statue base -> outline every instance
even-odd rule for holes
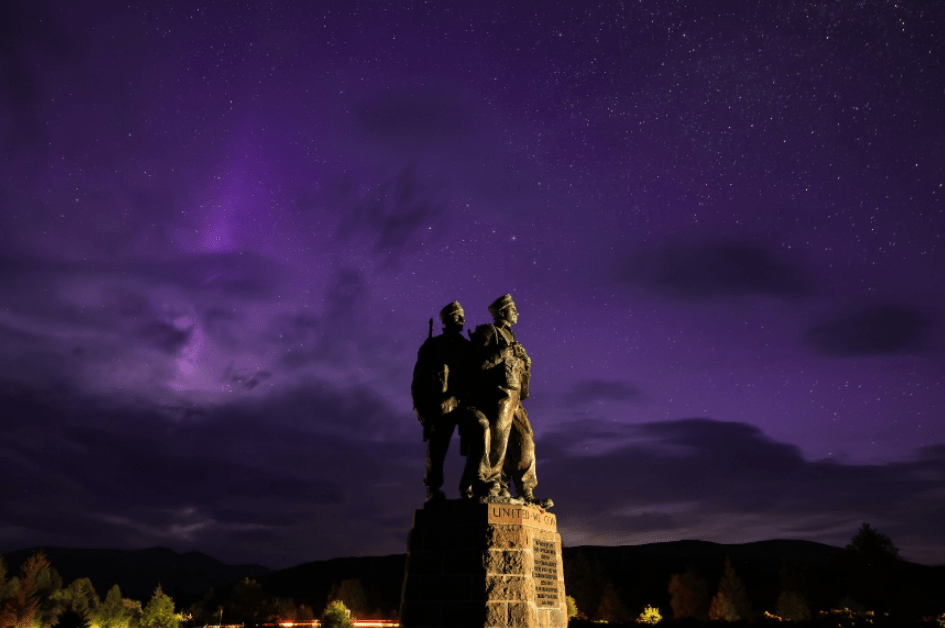
[[[561,554],[561,543],[554,514],[533,506],[460,500],[442,500],[429,503],[415,513],[409,537],[401,604],[401,625],[405,628],[564,628],[568,624]]]

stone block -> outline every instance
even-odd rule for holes
[[[533,603],[523,601],[518,602],[509,602],[509,617],[508,624],[509,628],[534,628],[538,623],[538,613]]]
[[[483,565],[487,574],[525,575],[526,571],[526,558],[530,558],[525,551],[507,550],[491,550],[483,555]]]
[[[486,604],[485,613],[485,620],[484,624],[485,628],[508,628],[508,604],[505,602],[491,602]]]
[[[448,551],[443,554],[443,572],[453,574],[484,574],[483,559],[483,554],[481,549],[458,549]]]
[[[468,576],[458,575],[441,575],[436,577],[427,577],[423,580],[421,597],[426,600],[453,601],[466,601],[471,600],[470,581]]]
[[[525,528],[521,526],[503,525],[493,525],[487,532],[487,544],[490,549],[525,549],[531,547],[531,537],[529,531]]]
[[[422,600],[422,581],[425,576],[413,575],[409,578],[406,578],[402,589],[402,599],[411,602]]]
[[[525,576],[503,575],[486,575],[485,589],[487,600],[523,601],[534,600],[535,591],[533,579]]]
[[[548,614],[549,616],[549,628],[566,628],[567,622],[566,614],[559,608],[549,610]]]
[[[410,574],[425,575],[437,575],[442,573],[443,559],[442,555],[434,551],[412,552],[408,557],[408,567]]]

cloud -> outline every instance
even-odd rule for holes
[[[807,461],[796,446],[774,440],[755,427],[740,423],[697,418],[631,425],[585,420],[564,425],[560,430],[543,434],[537,445],[539,485],[535,494],[555,498],[559,520],[565,528],[565,543],[633,543],[690,538],[728,542],[744,542],[771,538],[802,537],[843,546],[864,520],[888,530],[907,558],[924,562],[945,562],[945,555],[929,556],[918,548],[932,544],[934,531],[945,525],[945,509],[939,505],[945,486],[945,446],[926,448],[913,460],[874,465],[846,464],[825,460]],[[581,514],[594,512],[592,524]]]
[[[576,382],[567,393],[562,394],[562,400],[569,406],[576,407],[605,402],[635,402],[643,400],[644,396],[638,388],[626,382],[595,379],[586,379]]]
[[[714,243],[690,245],[669,244],[659,249],[643,252],[625,261],[617,274],[619,279],[632,284],[638,284],[669,297],[684,300],[703,300],[754,295],[796,298],[808,295],[813,291],[812,281],[802,268],[782,259],[769,249],[757,243],[738,241],[724,241]]]
[[[264,399],[204,407],[200,413],[183,414],[154,404],[80,395],[68,388],[32,391],[0,383],[0,403],[5,408],[0,421],[0,480],[6,489],[0,495],[0,523],[18,534],[4,539],[2,551],[38,544],[111,547],[171,546],[179,550],[198,549],[220,556],[287,565],[318,557],[359,554],[379,542],[389,554],[401,550],[412,510],[422,502],[422,444],[398,438],[398,425],[413,427],[414,419],[362,388],[333,390],[313,382],[301,389]],[[373,516],[390,518],[388,525],[370,523]],[[370,544],[361,540],[363,534],[374,535]]]
[[[408,168],[395,177],[378,185],[352,203],[339,227],[338,236],[343,239],[363,238],[384,258],[384,265],[390,265],[399,261],[407,254],[418,250],[427,237],[429,232],[437,230],[445,214],[448,203],[437,198],[431,189],[419,180],[414,169]]]
[[[805,342],[819,352],[826,355],[848,357],[892,355],[910,353],[923,349],[926,344],[926,329],[932,325],[931,320],[918,310],[894,304],[880,304],[854,310],[824,323],[811,327],[805,335]]]

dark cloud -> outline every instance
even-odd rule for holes
[[[793,298],[806,296],[813,291],[812,281],[801,267],[782,259],[767,247],[754,242],[727,241],[715,243],[686,245],[670,244],[659,249],[641,253],[625,261],[617,274],[622,281],[641,285],[670,297],[685,300],[702,300],[753,295]]]
[[[926,344],[926,331],[931,325],[931,320],[921,312],[915,309],[893,304],[881,304],[861,308],[810,328],[805,336],[805,342],[819,352],[827,355],[845,357],[891,355],[914,352],[923,349]]]
[[[292,565],[313,556],[330,557],[362,551],[358,533],[348,534],[367,525],[362,513],[377,510],[404,532],[409,526],[411,508],[422,498],[421,458],[414,449],[394,436],[398,423],[412,423],[412,418],[395,410],[367,390],[353,388],[341,393],[313,383],[303,389],[259,401],[225,404],[185,416],[161,407],[78,395],[68,389],[26,390],[4,385],[0,389],[2,441],[0,445],[0,527],[23,531],[17,538],[5,538],[3,550],[36,544],[134,547],[160,545],[271,560],[274,555]],[[402,543],[388,540],[383,529],[373,531],[389,552],[402,551]]]
[[[945,488],[945,447],[928,448],[915,460],[885,464],[852,464],[806,460],[796,446],[775,441],[751,425],[705,419],[681,420],[633,425],[591,421],[575,422],[543,436],[538,443],[540,494],[565,495],[556,510],[562,523],[587,512],[595,512],[594,530],[623,531],[626,539],[658,520],[663,538],[672,539],[693,529],[716,529],[716,539],[728,542],[746,540],[760,525],[770,528],[770,537],[809,534],[823,542],[846,543],[862,520],[882,521],[889,530],[897,530],[897,543],[911,559],[930,560],[908,549],[932,542],[931,531],[945,526],[945,512],[936,496]],[[739,526],[739,519],[753,522],[743,530]],[[637,517],[641,530],[627,524]],[[587,532],[588,526],[575,525]]]
[[[577,382],[562,396],[562,400],[569,406],[583,406],[603,402],[641,401],[645,398],[642,392],[634,386],[626,382],[595,379],[585,379]]]
[[[155,320],[141,326],[137,331],[137,336],[147,344],[169,355],[175,355],[190,342],[194,327],[181,328],[163,321]]]
[[[400,261],[404,255],[416,251],[429,234],[423,232],[437,229],[449,204],[437,198],[433,191],[421,182],[413,168],[408,168],[396,177],[380,184],[352,203],[339,228],[338,236],[345,239],[362,235],[382,257],[386,266]]]
[[[196,548],[237,561],[254,560],[280,567],[337,555],[402,552],[411,512],[422,501],[422,444],[411,442],[413,419],[365,389],[336,390],[315,381],[271,397],[207,407],[196,413],[168,412],[168,408],[78,396],[66,388],[38,391],[1,387],[0,483],[11,488],[0,493],[0,525],[18,531],[0,551],[38,544],[125,547],[164,545],[183,550]],[[945,526],[945,511],[935,498],[944,488],[945,446],[928,447],[914,460],[877,466],[805,460],[797,447],[773,440],[751,425],[706,419],[687,419],[637,425],[582,420],[545,434],[538,440],[540,494],[555,497],[567,544],[575,530],[622,543],[641,533],[670,540],[702,526],[712,540],[736,542],[746,533],[739,520],[774,531],[770,536],[806,536],[842,545],[862,520],[881,521],[908,558],[923,558],[909,552],[929,540],[927,531]]]

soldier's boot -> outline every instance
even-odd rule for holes
[[[550,498],[540,499],[535,496],[531,490],[525,490],[520,497],[526,504],[536,506],[544,510],[550,509],[555,504]]]
[[[427,493],[426,502],[434,502],[446,499],[445,493],[438,487],[427,487]]]

